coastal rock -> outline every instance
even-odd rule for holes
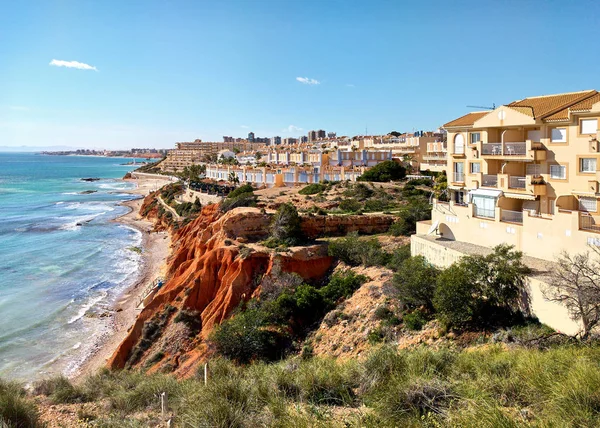
[[[98,178],[95,178],[92,177],[88,178],[81,178],[80,181],[91,182],[99,181],[102,179]]]
[[[97,192],[97,190],[86,190],[78,193],[83,195],[87,194],[92,194]]]

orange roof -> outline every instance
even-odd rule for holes
[[[536,119],[551,115],[598,93],[594,90],[587,91],[575,92],[551,95],[532,97],[510,103],[507,106],[515,109]]]
[[[591,110],[594,103],[600,102],[600,93],[595,92],[595,94],[584,99],[569,107],[563,109],[549,116],[545,117],[546,122],[568,121],[570,117],[570,113],[577,112],[585,112]]]
[[[459,118],[447,123],[443,125],[444,128],[448,127],[469,126],[473,126],[474,122],[478,120],[489,113],[489,111],[482,112],[475,112],[469,113]]]
[[[570,110],[574,112],[587,111],[591,110],[592,107],[594,103],[600,102],[600,93],[596,93],[596,94],[582,101],[581,101],[574,105],[569,108]]]

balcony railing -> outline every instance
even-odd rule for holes
[[[596,232],[600,233],[600,216],[594,216],[588,213],[584,212],[580,212],[579,217],[579,228],[583,230],[587,230]]]
[[[454,176],[453,174],[454,179],[453,181],[458,183],[463,182],[464,182],[464,173],[462,172],[454,172]]]
[[[502,209],[501,214],[501,221],[505,222],[518,223],[523,223],[523,213],[522,211],[518,211],[506,210]]]
[[[511,176],[513,175],[509,176],[509,188],[518,189],[525,189],[526,187],[526,182],[527,178],[524,176]]]
[[[492,143],[482,144],[482,155],[522,156],[526,155],[527,151],[527,142],[508,142],[506,143]]]
[[[482,187],[497,187],[498,183],[498,176],[496,175],[483,174],[482,179]]]
[[[488,143],[486,144],[482,144],[482,154],[485,155],[501,155],[502,153],[502,144],[500,143]]]
[[[480,207],[475,204],[474,205],[474,215],[477,217],[491,218],[495,218],[495,208],[491,208],[487,209],[482,207]]]

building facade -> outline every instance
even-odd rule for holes
[[[528,255],[550,261],[555,260],[561,249],[573,253],[586,251],[589,245],[600,246],[600,216],[598,200],[600,196],[600,171],[598,165],[600,154],[598,123],[600,116],[600,92],[586,91],[528,98],[499,107],[492,111],[470,113],[444,125],[447,132],[446,172],[448,177],[448,202],[433,200],[432,221],[419,224],[417,234],[427,234],[432,226],[442,238],[492,247],[501,243],[511,244]]]

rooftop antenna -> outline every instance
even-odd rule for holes
[[[478,106],[468,105],[465,107],[470,108],[475,108],[489,110],[495,110],[496,106],[495,107],[495,102],[494,104],[493,102],[492,107],[482,106]]]

